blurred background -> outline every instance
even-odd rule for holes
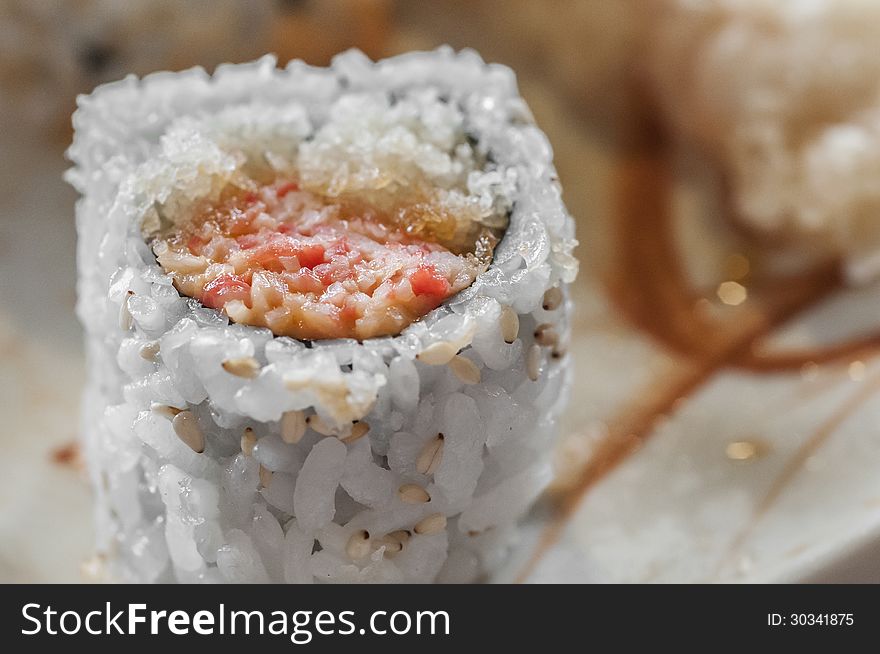
[[[578,312],[569,353],[575,360],[576,382],[560,445],[557,480],[530,520],[530,535],[501,579],[537,581],[723,581],[880,580],[880,404],[874,391],[880,291],[873,280],[878,261],[871,247],[877,192],[874,137],[880,85],[870,63],[880,31],[880,11],[863,0],[708,0],[704,3],[667,0],[0,0],[0,412],[6,418],[0,476],[0,581],[78,581],[92,574],[90,493],[76,445],[78,404],[83,372],[80,328],[75,317],[75,193],[62,180],[76,95],[126,75],[243,61],[274,51],[281,65],[294,58],[324,66],[340,51],[357,46],[374,59],[448,44],[513,67],[536,119],[553,144],[566,204],[577,222],[582,272],[573,289]],[[827,215],[808,210],[840,196]],[[828,216],[859,215],[839,229]],[[844,135],[830,128],[853,123]],[[828,171],[812,161],[836,162]]]

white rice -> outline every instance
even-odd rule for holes
[[[77,206],[80,318],[86,327],[89,368],[82,428],[97,499],[98,546],[114,579],[149,582],[387,582],[478,581],[492,571],[515,536],[516,523],[550,478],[550,451],[570,376],[564,345],[568,337],[569,301],[549,312],[541,307],[546,290],[571,282],[575,275],[573,222],[563,206],[547,139],[534,125],[509,68],[485,64],[474,52],[443,49],[373,63],[355,50],[337,57],[327,70],[295,62],[280,71],[271,57],[249,64],[220,67],[213,78],[200,69],[125,79],[80,98],[69,180],[83,194]],[[470,287],[394,337],[306,343],[274,337],[269,330],[230,323],[225,315],[180,296],[157,264],[140,231],[152,208],[176,190],[211,179],[222,159],[210,154],[211,143],[181,140],[177,161],[158,156],[166,129],[187,117],[199,122],[212,115],[245,117],[255,102],[297,118],[270,128],[291,129],[299,142],[303,123],[321,126],[332,103],[349,94],[406,92],[431,88],[459,108],[477,149],[488,154],[512,198],[511,222],[489,269]],[[280,438],[283,414],[303,410],[312,424],[295,444]],[[519,315],[519,334],[512,344],[504,343],[499,316],[508,305]],[[554,325],[562,344],[534,351],[534,329],[546,323]],[[260,366],[255,376],[229,374],[222,362],[253,357]],[[425,489],[429,502],[404,501],[398,489],[407,483]],[[442,434],[441,453],[429,467],[419,458]],[[457,352],[472,364],[443,365],[439,351]],[[390,552],[391,534],[405,530],[411,534],[399,552]],[[204,440],[204,452],[198,453],[190,430],[182,440],[180,421]],[[352,420],[368,423],[366,436],[351,440]],[[370,555],[351,558],[364,549],[361,529],[369,533]],[[257,441],[241,451],[246,427]],[[169,420],[179,410],[190,411],[193,419]],[[478,202],[491,183],[471,189]]]

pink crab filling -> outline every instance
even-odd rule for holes
[[[412,235],[420,230],[399,229],[366,207],[345,207],[298,188],[294,181],[280,181],[246,192],[230,192],[215,205],[204,208],[192,221],[153,243],[159,264],[170,273],[178,290],[212,308],[225,311],[234,322],[270,328],[275,334],[310,340],[346,337],[360,339],[395,334],[471,283],[483,267],[472,254],[456,254],[442,245]]]

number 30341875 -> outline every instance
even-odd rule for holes
[[[770,626],[852,626],[854,623],[854,614],[850,613],[793,613],[789,614],[767,613],[767,624]]]

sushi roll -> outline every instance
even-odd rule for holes
[[[373,62],[357,51],[346,52],[324,70],[295,62],[280,70],[271,56],[249,64],[221,66],[212,77],[200,69],[125,79],[79,99],[68,179],[78,190],[78,314],[86,330],[88,380],[83,402],[82,433],[95,494],[98,552],[110,579],[143,582],[470,582],[486,579],[505,559],[520,519],[551,478],[550,456],[571,376],[566,354],[570,306],[566,286],[576,275],[574,223],[564,207],[548,141],[534,123],[509,68],[484,63],[476,53],[443,49]]]

